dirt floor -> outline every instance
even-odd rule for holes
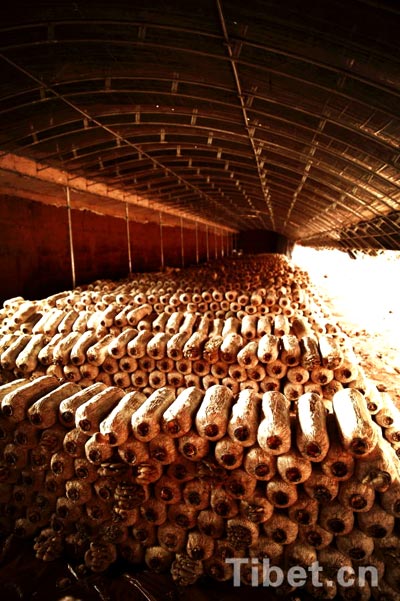
[[[293,262],[307,272],[325,304],[340,327],[352,339],[354,351],[360,357],[360,362],[369,378],[375,382],[379,390],[389,392],[400,407],[400,303],[399,299],[400,277],[400,253],[388,251],[377,256],[359,255],[354,259],[344,252],[333,250],[317,250],[296,246],[293,256]]]

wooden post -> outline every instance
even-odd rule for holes
[[[196,264],[199,264],[199,252],[198,233],[198,222],[196,221],[195,227],[195,231],[196,249]]]
[[[164,256],[163,237],[163,231],[162,218],[162,214],[160,211],[159,215],[160,221],[160,251],[161,261],[161,265],[162,271],[164,268]]]
[[[69,235],[70,257],[71,261],[72,283],[72,287],[75,288],[76,286],[76,273],[75,268],[74,247],[73,242],[72,219],[71,211],[70,194],[70,189],[68,185],[66,189],[67,205],[68,219]]]
[[[186,266],[185,265],[184,247],[184,243],[183,224],[183,219],[184,218],[180,217],[180,221],[181,237],[181,257],[182,267]]]
[[[131,245],[130,235],[129,216],[129,209],[127,201],[125,204],[126,220],[127,241],[128,253],[128,261],[129,275],[132,275],[132,266]]]

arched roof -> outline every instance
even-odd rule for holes
[[[200,219],[239,231],[258,229],[271,230],[302,244],[369,250],[400,248],[400,4],[395,0],[239,0],[159,0],[46,2],[17,0],[2,10],[0,45],[0,160],[12,154],[67,173],[73,186],[74,178],[85,177],[121,194],[121,199],[134,197],[189,218]]]

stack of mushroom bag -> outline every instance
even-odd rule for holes
[[[169,571],[179,585],[189,585],[206,576],[221,581],[239,579],[241,585],[265,585],[265,564],[279,567],[286,578],[275,591],[282,594],[297,588],[288,577],[292,566],[303,568],[308,577],[301,585],[320,599],[398,599],[399,584],[397,520],[400,510],[399,462],[400,414],[388,393],[380,393],[364,372],[348,338],[330,314],[305,274],[281,257],[268,255],[223,261],[220,284],[214,287],[216,265],[163,274],[144,274],[141,279],[118,282],[102,281],[35,302],[17,298],[5,302],[1,315],[0,357],[2,382],[0,388],[1,502],[3,530],[32,540],[37,557],[49,561],[71,552],[81,573],[104,571],[119,558],[158,571]],[[311,572],[312,565],[320,567],[318,582]]]

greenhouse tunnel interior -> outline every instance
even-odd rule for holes
[[[400,6],[398,0],[115,0],[15,0],[0,8],[0,598],[5,601],[126,601],[238,601],[248,598],[272,601],[399,601],[400,589],[400,150]],[[260,566],[265,557],[278,564],[287,578],[290,568],[322,564],[323,590],[311,582],[266,589]],[[342,584],[335,570],[372,566],[379,579]],[[239,580],[226,558],[243,559]]]
[[[390,0],[374,3],[365,0],[299,3],[294,0],[253,2],[248,6],[233,0],[201,0],[192,11],[182,2],[104,3],[87,0],[73,3],[15,1],[2,12],[2,29],[0,105],[0,198],[2,298],[20,293],[31,295],[46,294],[68,284],[68,212],[72,213],[72,233],[76,250],[76,281],[83,283],[102,276],[119,278],[126,270],[124,251],[126,245],[125,216],[129,215],[133,265],[139,271],[159,269],[160,219],[164,227],[165,256],[160,262],[174,266],[215,258],[233,247],[230,235],[249,253],[275,249],[286,254],[292,244],[371,254],[400,248],[398,149],[399,116],[398,111],[398,6]],[[200,237],[194,250],[194,228]],[[187,249],[181,250],[181,229]]]

